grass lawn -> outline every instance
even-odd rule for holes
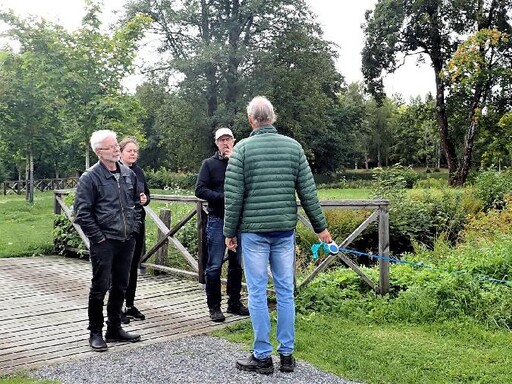
[[[45,380],[45,381],[31,379],[23,376],[15,376],[11,377],[8,377],[0,378],[0,384],[56,384],[59,382],[55,381],[49,381]]]
[[[512,344],[512,334],[508,332],[493,332],[474,327],[466,327],[462,325],[444,325],[440,324],[426,325],[395,324],[373,325],[361,324],[340,318],[314,313],[308,316],[297,315],[296,357],[309,362],[323,370],[333,373],[343,378],[370,384],[406,384],[419,383],[423,384],[464,383],[512,383],[512,356],[509,349]],[[245,343],[249,352],[252,344],[252,329],[249,322],[244,323],[215,333],[231,341]],[[276,334],[274,325],[271,334]],[[277,347],[277,342],[273,339],[273,344]]]
[[[352,200],[371,199],[372,193],[371,189],[364,189],[322,189],[318,190],[318,195],[320,200]]]
[[[27,203],[24,196],[10,195],[6,196],[0,195],[0,242],[0,257],[24,256],[28,256],[51,253],[53,245],[52,235],[53,223],[53,192],[40,192],[35,194],[34,203],[30,204]]]

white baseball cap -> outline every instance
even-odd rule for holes
[[[222,136],[226,136],[224,135],[230,136],[234,138],[234,136],[232,132],[229,128],[221,128],[217,130],[215,134],[215,141],[216,141]]]

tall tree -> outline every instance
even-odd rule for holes
[[[346,89],[343,89],[339,96],[339,101],[334,118],[334,123],[338,130],[340,135],[343,140],[343,144],[338,149],[338,153],[344,155],[343,164],[345,167],[357,169],[361,161],[367,157],[364,144],[366,139],[370,135],[368,121],[367,100],[362,83],[350,83]]]
[[[379,0],[374,11],[366,12],[365,37],[365,45],[363,51],[363,74],[370,91],[379,98],[383,95],[382,79],[386,72],[394,72],[399,66],[404,57],[411,55],[419,55],[421,61],[425,55],[429,58],[434,74],[436,86],[436,106],[438,125],[442,148],[448,165],[451,185],[461,185],[466,181],[471,154],[474,137],[472,123],[467,124],[465,138],[461,154],[457,153],[457,143],[460,138],[454,136],[450,127],[447,108],[447,98],[451,97],[451,83],[443,76],[443,72],[459,46],[466,38],[483,29],[496,29],[500,31],[510,31],[510,11],[512,0],[487,0],[465,1],[439,0]],[[478,103],[468,103],[467,115],[472,116],[478,107]],[[483,82],[475,92],[487,92],[490,84]],[[477,94],[472,95],[478,98]]]
[[[451,89],[453,94],[464,100],[468,112],[465,123],[467,127],[464,139],[464,149],[462,154],[459,178],[466,178],[472,158],[473,146],[476,131],[483,117],[481,112],[488,107],[487,101],[496,102],[505,96],[509,101],[508,110],[512,110],[512,104],[509,100],[512,96],[512,44],[508,34],[497,30],[481,29],[459,46],[453,57],[448,63],[444,73],[447,80],[452,84]],[[493,108],[494,112],[499,109]]]
[[[315,119],[315,129],[324,131],[330,120],[323,105],[327,105],[326,98],[336,99],[334,94],[340,80],[333,66],[329,45],[320,38],[321,32],[308,8],[303,0],[266,1],[250,0],[179,0],[169,1],[140,0],[129,3],[129,16],[141,11],[154,19],[154,33],[162,37],[161,51],[168,54],[155,70],[168,70],[170,78],[176,78],[176,73],[183,75],[179,87],[182,96],[192,103],[198,112],[207,116],[207,122],[196,129],[200,139],[213,143],[213,132],[217,126],[224,125],[234,128],[238,138],[246,133],[245,103],[255,94],[264,94],[270,97],[277,97],[279,86],[286,85],[285,93],[292,90],[291,84],[296,88],[292,99],[287,98],[287,104],[275,103],[282,110],[295,110],[292,104],[309,97],[309,101],[303,107],[309,108],[309,121],[304,123],[310,127]],[[322,96],[314,106],[310,103],[314,98],[313,94]],[[238,134],[237,127],[245,120],[243,131]],[[287,125],[286,130],[293,131],[293,127]],[[318,143],[317,148],[324,148],[324,144]],[[280,113],[280,119],[284,119],[286,114]],[[301,132],[297,132],[299,141]]]
[[[76,147],[85,149],[86,168],[89,164],[89,139],[91,131],[101,128],[115,129],[119,134],[136,133],[141,122],[137,118],[144,114],[138,100],[123,93],[121,80],[132,71],[138,42],[150,18],[139,16],[125,23],[111,35],[100,32],[99,5],[93,1],[87,1],[87,11],[82,27],[77,32],[69,33],[60,26],[31,17],[22,19],[9,12],[0,12],[0,21],[7,22],[9,35],[20,47],[3,57],[2,76],[4,92],[0,96],[10,108],[7,128],[12,131],[2,130],[9,141],[19,136],[19,140],[14,140],[15,146],[24,145],[27,149],[28,176],[33,177],[35,150],[53,160],[58,175],[58,162],[64,158],[72,163],[76,158]]]
[[[133,62],[135,58],[139,42],[143,35],[145,29],[150,22],[150,18],[137,15],[124,23],[110,34],[102,31],[99,17],[101,13],[100,5],[93,1],[88,1],[81,27],[71,35],[72,45],[68,51],[66,75],[64,79],[67,84],[66,93],[66,109],[69,125],[74,126],[70,140],[84,150],[85,160],[85,168],[88,168],[90,155],[89,140],[92,131],[102,128],[116,128],[118,134],[136,134],[141,125],[132,123],[138,119],[131,112],[141,113],[140,106],[134,106],[138,101],[134,98],[130,100],[124,93],[121,82],[125,77],[133,72]],[[132,103],[131,107],[126,103]]]
[[[0,118],[2,125],[0,139],[14,150],[19,149],[25,153],[26,164],[27,200],[33,203],[34,159],[35,154],[47,152],[48,144],[56,140],[60,127],[60,112],[63,104],[63,100],[56,87],[51,85],[59,78],[64,46],[60,43],[63,29],[41,22],[33,23],[19,20],[11,14],[1,14],[0,19],[16,24],[18,28],[10,31],[19,38],[21,45],[20,53],[5,52],[0,70],[1,94],[5,112]]]

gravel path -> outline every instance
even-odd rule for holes
[[[232,343],[220,338],[205,336],[196,336],[163,343],[153,344],[120,352],[104,352],[90,358],[48,366],[29,373],[33,378],[58,380],[65,384],[121,384],[204,383],[249,383],[253,384],[260,383],[346,384],[354,383],[320,371],[308,363],[299,360],[293,373],[281,373],[278,369],[278,357],[273,356],[275,371],[273,375],[263,375],[255,373],[239,371],[235,365],[235,360],[247,357],[248,353],[241,344]]]

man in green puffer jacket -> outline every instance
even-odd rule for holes
[[[293,357],[295,333],[294,272],[295,229],[297,222],[297,209],[296,194],[320,240],[329,244],[332,240],[318,198],[313,176],[301,145],[291,138],[278,134],[272,124],[276,121],[272,104],[264,97],[254,97],[247,107],[248,120],[253,130],[248,138],[241,141],[235,146],[227,167],[224,190],[225,198],[225,210],[224,233],[228,249],[235,251],[238,245],[236,236],[240,231],[243,265],[249,296],[249,310],[254,334],[253,353],[246,359],[237,361],[237,369],[269,374],[274,370],[271,356],[273,348],[270,342],[270,321],[266,292],[268,280],[267,267],[270,263],[277,301],[277,327],[276,336],[279,343],[277,350],[280,356],[280,371],[291,372],[295,369],[295,361]]]

